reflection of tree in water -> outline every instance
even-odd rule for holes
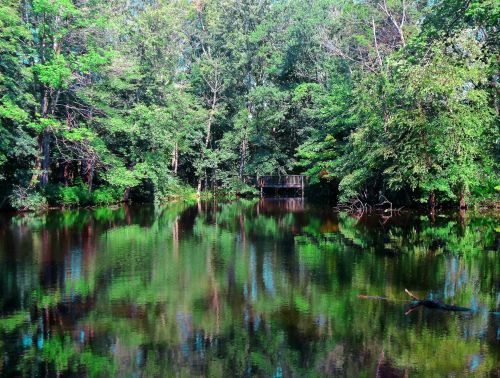
[[[381,224],[378,219],[360,219],[310,210],[289,213],[255,200],[226,203],[177,204],[161,209],[107,209],[97,213],[82,211],[49,214],[41,219],[11,219],[8,232],[3,231],[0,255],[3,260],[18,256],[11,264],[2,264],[1,286],[5,297],[2,308],[1,332],[15,342],[1,346],[2,353],[11,357],[6,372],[17,368],[32,373],[46,368],[52,371],[160,375],[168,371],[183,375],[345,375],[349,376],[374,375],[378,368],[396,372],[413,371],[421,375],[497,371],[499,320],[486,311],[498,307],[498,280],[500,268],[496,254],[487,251],[494,243],[494,219],[473,216],[461,223],[449,217],[429,221],[426,217],[402,216]],[[402,304],[356,300],[358,293],[369,293],[403,300],[405,287],[478,310],[474,315],[450,315],[423,309],[405,317]],[[22,360],[15,349],[26,348]]]

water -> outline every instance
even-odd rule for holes
[[[318,376],[383,377],[500,376],[500,313],[500,273],[498,214],[438,214],[434,217],[410,212],[358,217],[335,213],[327,206],[313,207],[299,200],[240,201],[229,203],[174,204],[159,208],[145,206],[50,212],[44,215],[5,215],[0,218],[0,376],[140,376],[219,377],[242,376],[289,377]],[[405,287],[420,297],[471,308],[472,312],[450,312],[420,307],[410,311]],[[362,298],[358,295],[383,296],[390,300]]]

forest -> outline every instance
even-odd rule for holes
[[[439,204],[495,205],[500,191],[499,6],[498,0],[84,0],[0,0],[0,207],[25,210],[105,204],[127,201],[165,201],[175,197],[212,195],[221,196],[250,195],[255,192],[248,178],[263,175],[306,174],[309,178],[309,189],[345,204],[356,199],[375,204],[381,198],[407,205],[435,201]]]

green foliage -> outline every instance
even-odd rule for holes
[[[205,2],[174,1],[115,4],[102,1],[42,0],[4,0],[0,6],[0,196],[12,198],[13,189],[20,187],[45,193],[47,184],[69,187],[49,196],[49,203],[70,206],[117,201],[127,189],[135,199],[163,200],[182,193],[211,192],[228,196],[254,193],[246,178],[267,174],[307,173],[311,185],[323,184],[339,191],[343,203],[360,196],[376,204],[381,194],[395,202],[418,203],[434,192],[440,203],[455,203],[463,196],[469,204],[497,200],[499,139],[498,118],[498,11],[495,0],[481,1],[438,0],[426,3],[391,0],[380,2],[325,0],[256,1],[216,0]],[[86,195],[84,187],[103,191]]]
[[[70,78],[72,73],[63,55],[56,55],[53,59],[45,63],[41,64],[36,64],[34,67],[34,72],[38,75],[38,79],[43,83],[52,88],[57,89],[65,89],[68,87]]]
[[[99,205],[108,205],[114,203],[119,202],[121,198],[121,192],[115,188],[109,187],[104,187],[95,190],[92,194],[92,203]]]
[[[144,176],[141,168],[146,168],[146,166],[139,166],[134,167],[134,169],[126,169],[128,168],[118,166],[108,171],[105,175],[105,179],[110,185],[115,186],[120,188],[133,187],[138,186]]]
[[[109,52],[102,51],[99,52],[93,49],[77,57],[76,65],[80,71],[84,74],[90,74],[94,72],[98,72],[102,67],[110,63],[110,59],[112,54]]]
[[[80,186],[76,186],[72,187],[60,187],[58,191],[59,198],[63,206],[67,206],[69,207],[74,206],[78,206],[80,203],[85,204],[80,200],[84,199],[82,195],[85,189]]]
[[[44,192],[48,200],[51,205],[62,205],[63,207],[67,207],[84,206],[90,204],[91,196],[87,188],[86,188],[81,181],[79,184],[74,186],[54,185],[50,185],[45,188]]]
[[[57,14],[63,16],[67,16],[71,14],[76,13],[76,9],[71,0],[33,0],[32,4],[34,12],[40,14]]]
[[[29,320],[29,313],[27,313],[22,311],[8,316],[0,318],[0,331],[7,332],[11,332]]]
[[[47,199],[50,204],[55,206],[60,204],[64,207],[72,207],[94,205],[107,205],[119,202],[123,199],[123,192],[120,188],[103,186],[91,192],[89,191],[88,187],[84,185],[84,183],[80,181],[77,185],[70,186],[58,185],[50,185],[45,188],[44,192]]]
[[[414,64],[399,59],[389,63],[390,74],[384,78],[374,77],[364,85],[376,88],[380,84],[382,93],[389,99],[384,114],[372,100],[371,96],[359,96],[356,109],[366,122],[351,135],[349,145],[350,153],[344,157],[347,174],[339,184],[345,200],[354,193],[364,191],[372,181],[380,180],[379,186],[385,187],[388,192],[411,191],[415,198],[425,202],[430,192],[435,192],[442,201],[456,201],[461,194],[470,195],[472,186],[476,196],[483,186],[492,180],[495,169],[492,159],[495,140],[491,138],[499,131],[494,124],[496,118],[491,109],[486,89],[481,87],[481,83],[487,80],[487,66],[482,60],[482,44],[465,34],[451,39],[446,43],[435,43],[428,52],[427,61]],[[448,44],[461,46],[461,51],[449,50]]]
[[[25,211],[39,211],[44,210],[48,208],[48,204],[46,198],[40,193],[33,190],[33,188],[27,188],[17,187],[12,190],[10,197],[10,202],[13,207],[18,210]]]
[[[338,156],[335,150],[336,144],[335,138],[330,133],[322,140],[316,140],[311,138],[299,147],[296,155],[299,160],[297,164],[299,166],[307,167],[306,173],[311,179],[310,183],[315,184],[319,183],[321,178],[326,177],[331,177],[332,166],[334,159]]]
[[[26,121],[28,118],[27,112],[22,109],[11,100],[5,96],[5,97],[1,99],[0,103],[2,104],[0,107],[0,118],[8,119],[12,121],[21,123]]]

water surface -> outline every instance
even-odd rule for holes
[[[354,216],[335,212],[328,206],[311,206],[299,199],[226,202],[222,203],[176,203],[164,207],[140,206],[50,212],[46,214],[3,215],[0,219],[0,376],[116,376],[297,377],[312,376],[383,377],[500,376],[500,313],[500,272],[498,214],[452,213],[431,215],[414,213]],[[448,312],[420,307],[410,312],[405,287],[419,296],[471,308],[470,312]],[[390,299],[361,299],[358,295],[382,296]]]

